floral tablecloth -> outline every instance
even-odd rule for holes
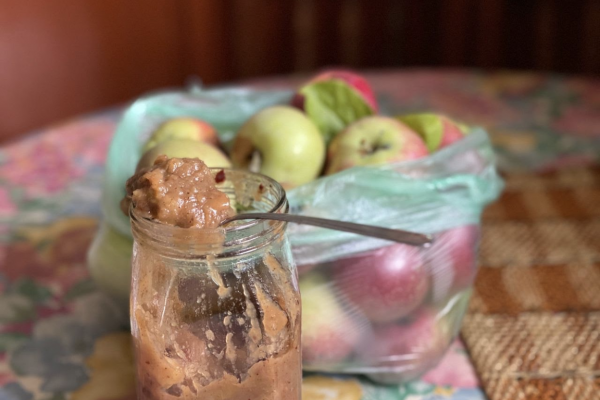
[[[127,315],[110,299],[96,289],[87,272],[86,253],[101,217],[99,204],[104,160],[120,112],[116,110],[72,120],[36,133],[0,149],[0,400],[101,400],[134,398],[134,375]],[[441,111],[471,124],[482,125],[490,131],[498,153],[500,167],[505,170],[547,170],[594,162],[600,160],[600,81],[579,79],[548,75],[505,73],[486,74],[473,71],[383,71],[367,75],[381,99],[382,110],[392,114],[424,110]],[[484,396],[466,352],[460,341],[456,341],[440,364],[419,381],[403,386],[380,387],[361,379],[364,399],[397,400],[482,400]],[[267,87],[288,86],[297,82],[295,78],[283,77],[252,83]]]

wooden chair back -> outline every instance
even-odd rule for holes
[[[416,67],[462,67],[548,70],[571,73],[596,74],[600,73],[600,2],[595,0],[221,0],[0,0],[0,140],[5,140],[55,121],[129,100],[156,88],[183,85],[188,77],[197,76],[208,84],[256,76],[309,71],[325,66],[344,65],[357,68]]]

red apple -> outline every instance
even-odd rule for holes
[[[358,166],[376,165],[420,158],[428,155],[428,151],[423,139],[411,129],[396,119],[383,116],[369,116],[361,119],[351,124],[344,130],[334,137],[328,148],[328,161],[326,174],[332,174],[351,167]]]
[[[375,114],[378,110],[378,107],[375,95],[370,85],[366,79],[355,72],[347,70],[329,70],[319,74],[308,82],[307,84],[335,79],[340,80],[346,83],[361,95],[364,100],[372,109]],[[292,97],[291,105],[304,111],[304,96],[299,92]]]
[[[472,284],[476,273],[477,261],[477,251],[480,235],[478,225],[467,225],[448,230],[443,232],[437,236],[432,246],[427,250],[426,257],[432,278],[432,288],[434,300],[441,300],[447,297],[448,294],[467,288]]]
[[[306,263],[302,265],[297,265],[298,274],[303,275],[308,273],[312,271],[328,274],[332,265],[332,262],[318,262],[316,263]]]
[[[418,313],[416,317],[401,325],[385,325],[376,328],[368,340],[368,345],[361,346],[359,353],[362,360],[369,361],[376,361],[383,364],[398,364],[398,361],[410,360],[406,355],[419,356],[438,350],[444,344],[445,336],[438,325],[438,319],[433,311],[426,310]],[[410,357],[411,361],[417,357]]]
[[[462,139],[468,134],[468,129],[463,125],[461,125],[454,121],[446,117],[441,116],[442,126],[443,133],[441,142],[439,147],[442,148]]]
[[[302,350],[303,364],[310,369],[335,364],[345,359],[353,350],[362,338],[364,329],[368,324],[361,324],[345,310],[340,301],[333,290],[331,282],[323,275],[316,272],[311,272],[302,276],[299,284],[302,297]]]
[[[415,379],[439,361],[444,353],[451,339],[449,330],[446,328],[444,320],[438,317],[433,311],[425,310],[418,313],[415,318],[403,325],[389,325],[377,327],[369,338],[365,338],[358,350],[359,358],[369,366],[380,370],[380,372],[368,375],[373,380],[384,383],[397,383],[408,380]]]
[[[431,113],[421,113],[401,116],[397,118],[407,125],[420,135],[427,145],[430,152],[433,152],[449,145],[461,139],[469,132],[465,126],[454,121],[445,116]]]
[[[422,303],[429,289],[429,277],[418,248],[402,244],[394,244],[357,257],[338,260],[333,268],[333,278],[341,292],[354,304],[359,308],[366,317],[375,322],[382,322],[396,320],[407,315]]]
[[[298,265],[297,268],[299,276],[301,276],[317,268],[321,264],[315,263],[311,263],[313,264],[308,264]]]

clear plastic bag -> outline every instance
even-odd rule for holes
[[[486,132],[475,127],[467,137],[423,159],[371,167],[355,167],[290,190],[288,196],[292,213],[330,218],[408,230],[433,235],[435,243],[428,248],[417,248],[325,229],[291,224],[288,230],[295,261],[298,266],[303,300],[303,367],[307,370],[366,374],[378,381],[393,383],[414,379],[438,362],[457,333],[466,307],[475,273],[480,219],[483,208],[500,194],[503,184],[495,169],[493,152]],[[288,103],[292,93],[287,91],[259,91],[242,88],[227,88],[203,91],[171,92],[142,98],[129,107],[118,127],[109,151],[102,200],[105,223],[123,236],[130,236],[129,220],[120,211],[119,202],[123,196],[126,179],[133,174],[144,143],[154,128],[164,120],[180,116],[198,117],[215,126],[226,149],[243,122],[259,110],[273,104]],[[114,267],[114,262],[95,246],[95,276],[105,263],[108,271]],[[110,279],[103,279],[103,286],[111,286]]]

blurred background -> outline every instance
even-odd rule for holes
[[[596,76],[600,73],[600,1],[594,0],[168,0],[0,0],[0,142],[6,142],[32,130],[72,116],[123,103],[154,89],[184,85],[195,79],[210,84],[239,80],[257,76],[308,72],[325,66],[344,65],[360,69],[411,67],[434,67],[532,70]]]

